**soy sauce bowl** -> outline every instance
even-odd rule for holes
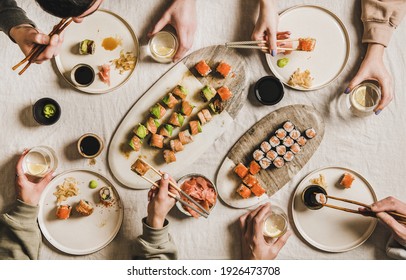
[[[274,105],[278,103],[283,99],[284,95],[284,87],[282,82],[277,78],[273,76],[265,76],[258,80],[255,85],[254,90],[257,100],[261,103],[265,105]]]
[[[61,108],[59,104],[54,100],[50,98],[43,98],[36,101],[36,102],[33,106],[33,116],[36,122],[42,125],[51,125],[57,122],[59,119],[61,115]],[[45,113],[44,112],[44,108],[48,105],[52,106],[55,108],[55,112],[52,116],[46,117]]]

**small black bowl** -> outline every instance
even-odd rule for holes
[[[265,105],[274,105],[280,102],[284,96],[284,86],[280,80],[273,76],[265,76],[258,80],[254,88],[255,96],[259,102]]]
[[[61,115],[61,108],[59,104],[54,100],[50,98],[42,98],[37,101],[33,106],[33,116],[34,118],[39,124],[44,125],[51,125],[57,122],[59,119]],[[43,111],[44,107],[49,104],[55,106],[56,111],[54,115],[48,118],[45,115]]]

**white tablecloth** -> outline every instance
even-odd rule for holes
[[[130,81],[116,91],[101,95],[89,95],[75,91],[57,75],[55,66],[48,62],[40,66],[34,65],[21,77],[10,69],[22,56],[18,48],[5,36],[1,34],[0,47],[0,58],[2,70],[0,85],[1,142],[0,147],[0,211],[7,209],[15,201],[14,181],[16,160],[24,147],[47,145],[55,149],[59,158],[58,172],[79,168],[88,168],[99,172],[115,182],[125,207],[123,224],[116,238],[105,248],[93,254],[84,256],[71,256],[56,250],[44,239],[40,254],[40,259],[130,259],[134,253],[133,244],[142,229],[141,220],[146,214],[147,190],[134,190],[122,187],[114,179],[107,166],[106,148],[93,166],[78,156],[75,146],[77,139],[86,132],[93,132],[102,136],[108,144],[115,129],[125,114],[143,93],[173,65],[159,64],[147,59],[142,60]],[[351,54],[345,69],[337,80],[323,89],[310,92],[300,92],[287,89],[285,97],[277,106],[269,107],[259,105],[253,96],[251,87],[260,77],[271,74],[263,54],[254,50],[242,51],[251,75],[248,99],[233,124],[196,163],[183,172],[200,172],[214,180],[219,166],[228,151],[244,132],[263,117],[275,109],[292,104],[311,104],[323,114],[326,122],[326,132],[321,145],[307,165],[280,191],[270,198],[271,202],[279,205],[289,212],[291,195],[300,180],[312,170],[325,166],[342,166],[356,170],[367,178],[380,198],[392,195],[406,201],[403,180],[406,130],[405,89],[406,64],[404,44],[406,40],[405,23],[400,26],[394,35],[385,56],[386,62],[395,80],[395,99],[380,115],[366,118],[346,118],[338,108],[341,93],[358,68],[365,50],[360,41],[362,30],[359,1],[345,0],[340,1],[321,0],[304,2],[325,7],[338,15],[347,27],[351,40]],[[179,249],[180,259],[238,259],[241,254],[237,219],[248,210],[231,208],[219,202],[208,220],[187,218],[175,208],[169,213],[170,231]],[[229,41],[246,40],[250,38],[256,16],[257,0],[197,0],[198,26],[192,51],[204,47]],[[279,259],[386,259],[385,246],[389,233],[382,225],[378,225],[374,233],[362,246],[344,253],[326,253],[312,248],[295,232],[279,255]],[[142,45],[146,43],[146,34],[159,17],[169,1],[160,0],[150,1],[106,1],[101,6],[122,16],[132,25]],[[62,107],[62,116],[58,123],[50,127],[38,126],[32,118],[31,107],[37,99],[47,96],[56,99]],[[40,28],[47,31],[59,20],[45,13],[32,1],[18,1]],[[279,10],[303,3],[297,0],[280,1]]]

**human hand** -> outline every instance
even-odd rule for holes
[[[393,89],[393,79],[391,73],[387,69],[383,61],[384,46],[379,44],[369,44],[366,55],[355,77],[353,78],[344,93],[350,93],[353,88],[362,82],[366,80],[377,80],[381,88],[382,96],[381,100],[378,105],[374,110],[377,116],[392,100],[394,96]]]
[[[60,35],[54,34],[51,38],[47,35],[42,33],[36,29],[32,26],[27,24],[17,26],[13,27],[10,31],[10,35],[19,46],[23,53],[27,56],[36,44],[44,45],[48,45],[42,53],[36,58],[35,63],[40,64],[47,60],[48,60],[57,55],[58,55],[60,47],[63,41],[63,31]]]
[[[16,188],[17,198],[30,205],[37,206],[42,193],[45,188],[52,179],[53,175],[52,176],[53,171],[48,172],[41,180],[40,182],[36,183],[29,181],[27,177],[24,173],[22,166],[25,155],[27,154],[29,150],[25,149],[19,159],[16,168]]]
[[[170,192],[177,195],[177,191],[170,187],[169,186],[169,180],[174,181],[167,173],[164,173],[161,180],[159,182],[159,188],[154,186],[148,193],[148,202],[149,200],[147,211],[148,213],[146,221],[148,225],[154,228],[158,229],[163,227],[166,217],[168,213],[175,204],[176,200],[168,195],[169,191]]]
[[[257,260],[275,259],[280,251],[286,243],[292,233],[288,230],[283,236],[269,242],[268,243],[263,234],[263,230],[264,220],[267,214],[271,212],[271,203],[266,203],[240,217],[239,221],[240,223],[242,247],[242,259]]]
[[[195,0],[174,0],[172,4],[156,24],[153,29],[147,36],[151,37],[160,31],[168,24],[172,25],[175,28],[179,42],[179,47],[173,59],[174,63],[175,62],[182,58],[186,53],[192,46],[197,25],[196,18],[196,4]]]

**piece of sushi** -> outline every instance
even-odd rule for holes
[[[137,152],[141,150],[142,142],[142,141],[138,136],[134,135],[129,142],[129,146],[133,149],[131,150],[137,151]]]
[[[279,138],[275,136],[272,136],[269,140],[269,142],[272,147],[275,147],[281,144],[279,143],[281,142]]]
[[[181,127],[184,123],[184,117],[183,115],[176,112],[173,112],[168,122],[170,124],[176,127]]]
[[[249,187],[251,187],[255,185],[255,184],[259,182],[258,181],[255,176],[251,174],[247,174],[243,179],[243,183]]]
[[[251,189],[244,185],[245,184],[240,184],[240,186],[238,187],[236,192],[243,198],[246,199],[250,197],[251,195]]]
[[[216,90],[211,86],[209,85],[207,85],[203,87],[200,94],[204,102],[207,102],[214,98],[216,94]]]
[[[265,190],[260,184],[259,182],[257,183],[252,187],[251,186],[251,191],[255,196],[259,197],[263,195],[266,191]]]
[[[149,171],[150,167],[149,165],[145,163],[142,159],[137,159],[131,166],[131,170],[141,176],[143,176]]]
[[[163,152],[163,156],[166,163],[169,164],[169,163],[176,162],[176,159],[175,152],[171,150],[164,150]]]
[[[69,218],[70,217],[71,209],[72,209],[70,205],[58,205],[56,211],[56,217],[59,219],[65,220]]]
[[[295,141],[302,147],[307,143],[307,139],[305,137],[301,136]]]
[[[278,155],[282,156],[285,155],[285,154],[287,150],[286,146],[282,145],[280,145],[275,148],[275,149]]]
[[[293,130],[294,130],[295,126],[294,125],[291,121],[286,121],[283,125],[283,129],[289,133]]]
[[[226,101],[230,99],[231,97],[232,99],[233,94],[229,89],[227,86],[223,86],[217,89],[217,93],[220,97],[222,101]]]
[[[111,188],[112,187],[104,187],[100,189],[99,194],[100,202],[106,206],[109,206],[113,204],[115,200],[113,192]]]
[[[202,128],[200,122],[198,121],[191,121],[189,122],[190,130],[191,135],[197,135],[197,134],[202,132]]]
[[[184,150],[184,146],[183,145],[179,139],[174,139],[170,141],[170,146],[172,151],[177,152],[183,151]]]
[[[355,177],[351,174],[347,172],[345,173],[344,173],[340,181],[340,185],[344,187],[345,188],[351,188],[352,184],[355,179]]]
[[[285,131],[283,128],[281,128],[275,131],[275,133],[276,137],[281,140],[283,140],[287,135],[286,129]]]
[[[301,148],[299,144],[298,143],[294,143],[290,148],[290,152],[291,150],[294,154],[298,154],[301,150]]]
[[[193,142],[193,138],[189,131],[190,130],[183,130],[185,131],[180,131],[178,135],[178,137],[180,141],[183,145],[189,144],[189,143]]]
[[[212,72],[211,68],[210,67],[206,62],[205,60],[200,60],[195,66],[195,68],[200,75],[204,77],[208,75],[208,74]]]
[[[294,158],[294,153],[291,151],[287,151],[283,157],[283,159],[287,162],[289,162],[293,160]]]
[[[267,158],[272,161],[277,157],[278,157],[278,155],[276,151],[275,150],[271,150],[267,152],[266,155]]]
[[[179,102],[180,101],[176,98],[175,97],[172,93],[170,93],[162,99],[162,101],[167,107],[171,109],[175,107]]]
[[[149,117],[148,121],[147,119],[146,127],[149,132],[153,134],[156,134],[160,125],[160,124],[159,120],[151,117]]]
[[[152,107],[150,108],[150,112],[155,118],[160,119],[165,115],[166,111],[166,110],[161,104],[157,103]]]
[[[149,132],[147,128],[142,124],[138,124],[138,126],[133,130],[134,134],[140,138],[140,139],[144,139],[147,136]]]
[[[308,139],[311,139],[315,137],[316,136],[316,132],[314,128],[309,128],[305,130],[305,134]]]
[[[185,87],[181,85],[178,85],[172,90],[172,94],[178,97],[183,100],[187,97],[188,93],[187,87],[186,89]]]
[[[285,164],[285,162],[283,158],[282,157],[278,157],[273,161],[273,165],[277,168],[282,168]]]
[[[250,162],[249,168],[249,172],[253,175],[257,174],[261,170],[261,166],[254,160]]]
[[[225,61],[221,61],[216,68],[216,71],[224,78],[226,78],[229,74],[231,70],[231,66],[227,63]]]
[[[95,53],[95,51],[96,45],[94,41],[89,39],[85,39],[79,43],[79,54],[83,55],[87,55],[89,54],[91,55]]]
[[[287,136],[283,141],[283,145],[289,148],[290,147],[295,143],[293,139],[289,136]]]
[[[164,137],[171,137],[173,133],[173,126],[169,124],[165,124],[160,128],[159,132],[159,136],[160,135]]]
[[[272,147],[271,144],[267,141],[263,141],[260,145],[260,149],[265,153],[267,153],[270,149],[271,151]]]
[[[265,157],[263,158],[259,161],[259,165],[260,165],[262,169],[266,169],[270,167],[272,163],[272,161],[271,160]]]
[[[204,117],[206,120],[206,122],[210,122],[212,120],[212,116],[209,110],[207,109],[202,109],[201,112],[202,112]]]
[[[204,116],[203,112],[201,111],[199,112],[198,112],[197,116],[199,120],[202,125],[206,124],[207,122],[206,118]]]
[[[298,39],[299,43],[297,49],[299,50],[306,51],[310,52],[314,50],[316,42],[316,39],[312,38],[300,38]]]
[[[224,102],[219,98],[214,98],[208,105],[210,109],[211,109],[213,113],[219,114],[224,110],[225,106]]]
[[[190,116],[191,115],[193,110],[195,106],[193,105],[189,102],[185,100],[183,102],[182,100],[181,107],[181,113],[186,116]]]
[[[76,206],[75,209],[78,213],[84,216],[88,216],[92,214],[94,210],[94,208],[91,202],[81,199]]]
[[[246,175],[247,175],[249,171],[247,167],[241,163],[239,163],[235,166],[234,171],[242,180]]]
[[[292,130],[289,134],[289,135],[293,140],[297,140],[301,135],[300,131],[296,129]]]
[[[159,134],[152,134],[149,143],[151,147],[154,147],[159,148],[163,148],[164,142],[164,136],[163,136]]]
[[[253,152],[253,156],[254,160],[258,161],[258,162],[263,158],[264,158],[265,155],[263,151],[259,149],[258,149]]]

